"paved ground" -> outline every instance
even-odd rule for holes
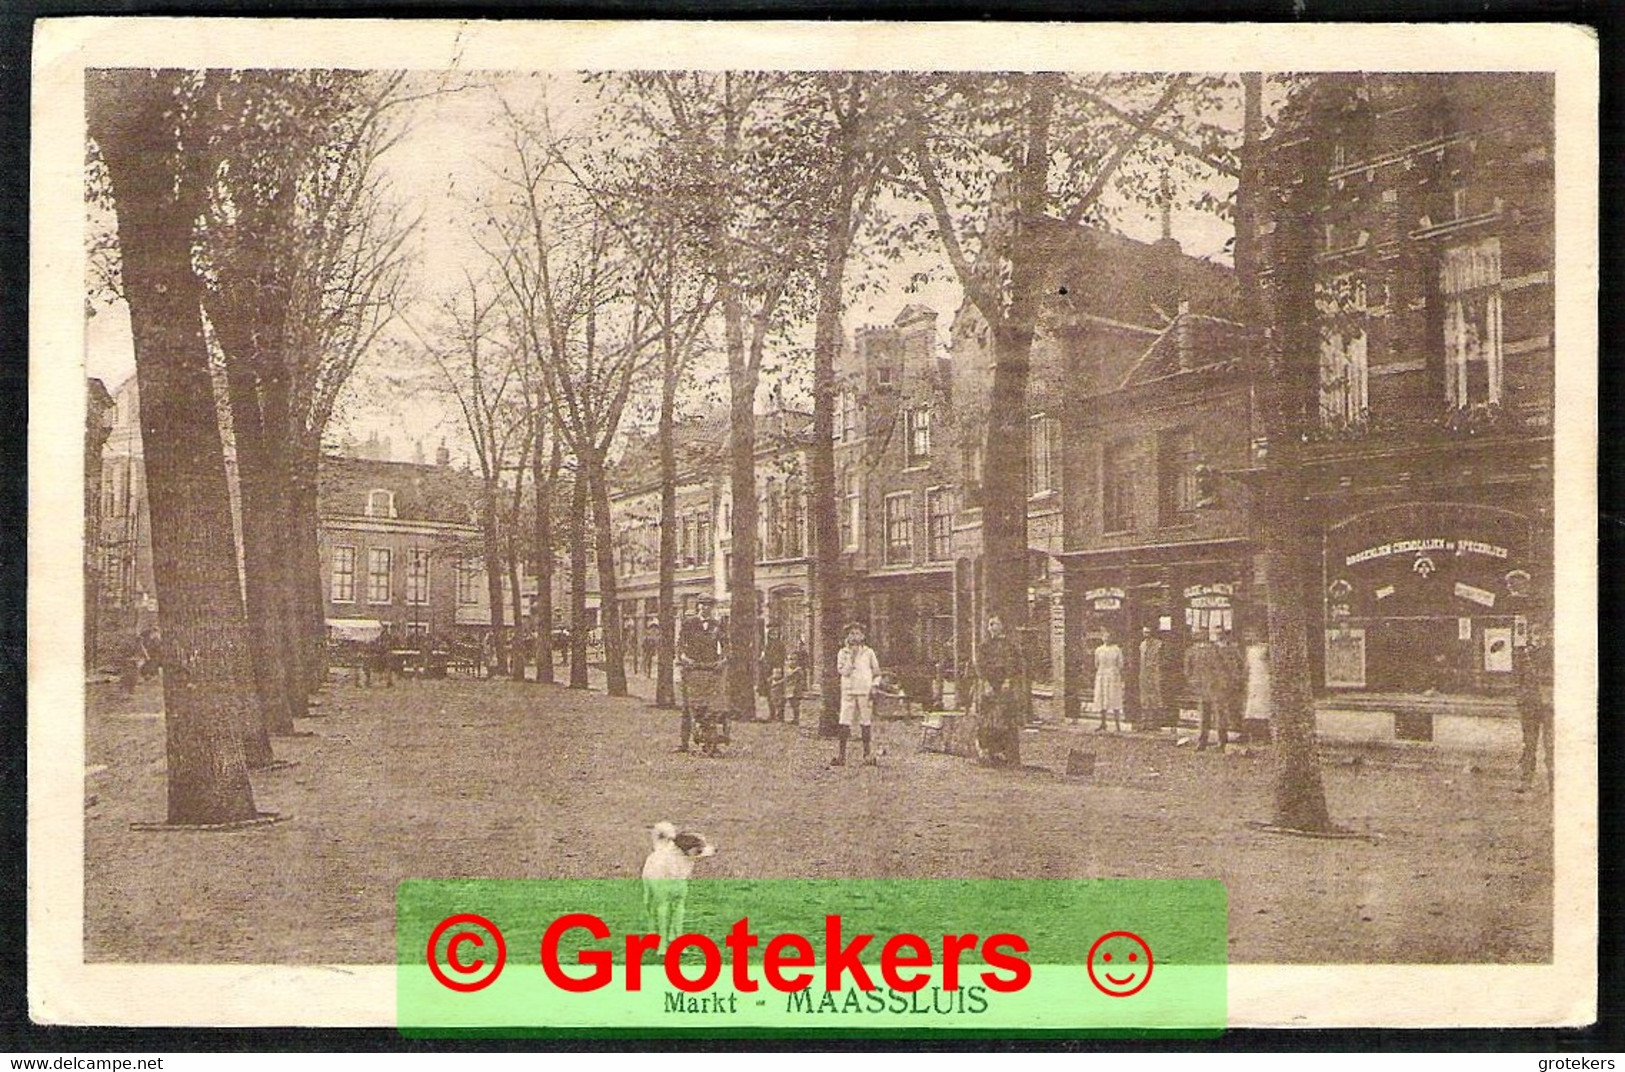
[[[918,726],[894,721],[879,726],[880,767],[827,768],[832,746],[803,729],[778,724],[737,726],[732,754],[716,760],[673,754],[677,718],[642,701],[506,681],[405,682],[390,690],[335,684],[301,737],[277,740],[278,755],[296,765],[255,776],[257,805],[290,821],[237,833],[134,832],[131,821],[163,818],[163,730],[156,684],[125,698],[113,686],[92,686],[87,741],[86,950],[91,961],[386,962],[393,952],[393,889],[407,877],[605,877],[634,875],[647,848],[647,826],[664,818],[706,833],[720,848],[706,873],[717,877],[1222,877],[1230,891],[1232,956],[1236,962],[1524,962],[1550,959],[1552,862],[1550,797],[1515,795],[1515,756],[1478,757],[1410,751],[1326,756],[1325,785],[1334,818],[1376,840],[1312,840],[1266,833],[1248,824],[1269,819],[1271,755],[1199,755],[1167,738],[1106,735],[1050,726],[1023,738],[1026,771],[991,771],[959,758],[917,751]],[[1065,755],[1075,747],[1098,753],[1094,778],[1065,778]]]

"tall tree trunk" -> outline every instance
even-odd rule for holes
[[[295,718],[308,717],[310,691],[308,683],[311,673],[306,663],[309,656],[309,644],[305,600],[309,576],[301,570],[302,547],[297,539],[289,539],[288,534],[296,532],[299,523],[296,482],[291,475],[282,474],[281,481],[283,489],[278,517],[282,538],[276,547],[278,635],[278,642],[282,649],[285,672],[284,691],[290,714]],[[297,459],[289,457],[288,468],[297,464]]]
[[[252,819],[257,813],[237,726],[259,719],[251,687],[252,671],[238,579],[229,491],[200,309],[200,286],[192,271],[191,228],[203,204],[196,178],[175,174],[182,75],[132,69],[88,74],[88,125],[109,173],[117,215],[122,274],[134,340],[162,644],[169,823],[216,824]]]
[[[662,391],[657,435],[660,455],[661,487],[659,526],[658,633],[655,706],[659,708],[676,708],[674,671],[675,645],[678,629],[675,595],[675,581],[677,546],[677,470],[675,446],[675,400],[679,372],[675,340],[671,338],[670,294],[668,289],[666,296],[666,338],[664,343]]]
[[[482,530],[490,612],[490,627],[495,660],[494,673],[501,673],[507,666],[507,645],[503,583],[505,568],[497,516],[500,489],[488,482],[485,489],[486,508],[482,520]]]
[[[536,658],[538,667],[537,683],[555,684],[552,637],[553,627],[553,583],[554,575],[552,505],[552,497],[561,463],[560,447],[555,439],[549,458],[544,462],[540,448],[533,452],[533,493],[535,497],[533,525],[533,562],[538,581],[538,594],[534,612]]]
[[[302,648],[301,665],[307,696],[326,684],[329,669],[327,661],[325,593],[319,539],[319,447],[302,447],[296,458],[293,472],[290,478],[293,518],[290,528],[293,539],[288,567],[295,630]]]
[[[819,735],[832,737],[837,729],[840,700],[840,686],[835,654],[841,643],[842,620],[839,502],[835,470],[833,434],[837,390],[835,365],[841,342],[844,274],[851,238],[852,186],[846,185],[847,199],[833,208],[826,234],[824,261],[815,325],[813,445],[809,465],[810,516],[813,555],[812,586],[814,621],[814,642],[807,674],[818,683],[820,698]]]
[[[1027,598],[1030,571],[1027,526],[1029,431],[1028,389],[1032,347],[1041,299],[1042,267],[1033,229],[1048,203],[1049,121],[1053,106],[1054,81],[1050,75],[1029,75],[1027,140],[1016,176],[1016,211],[1009,240],[1009,303],[993,328],[995,362],[984,453],[986,470],[982,481],[984,578],[987,613],[1001,619],[1022,650],[1016,690],[1024,709],[1029,693],[1026,651],[1028,645]],[[1018,764],[1019,732],[1006,728],[1008,762]]]
[[[1276,329],[1266,342],[1258,328],[1265,320],[1256,235],[1262,190],[1260,168],[1261,76],[1244,74],[1243,176],[1238,188],[1236,263],[1246,315],[1258,350],[1253,364],[1268,451],[1258,491],[1263,564],[1268,595],[1267,612],[1271,676],[1272,724],[1278,746],[1273,818],[1280,827],[1321,832],[1332,828],[1319,765],[1308,654],[1310,584],[1305,550],[1320,543],[1309,527],[1298,444],[1318,349],[1318,328],[1315,322],[1314,198],[1324,187],[1325,163],[1320,146],[1309,149],[1303,181],[1292,188],[1277,224]]]
[[[623,697],[627,695],[624,636],[621,619],[614,556],[613,521],[610,508],[608,480],[602,455],[595,453],[588,456],[586,463],[594,522],[594,543],[600,592],[600,623],[605,654],[606,691],[608,696]]]
[[[264,718],[261,726],[244,728],[244,751],[251,769],[271,763],[269,733],[285,735],[293,733],[293,716],[288,697],[289,672],[282,643],[283,553],[286,532],[276,473],[272,464],[258,389],[245,357],[227,360],[226,376],[240,493],[245,609],[249,630],[255,689]],[[302,701],[305,693],[302,687],[297,691]]]
[[[724,284],[721,291],[730,368],[730,485],[732,504],[731,537],[732,567],[730,578],[727,684],[730,707],[737,718],[755,717],[755,654],[758,630],[755,576],[758,513],[755,474],[755,396],[759,375],[747,356],[744,338],[744,309],[736,287]]]
[[[520,555],[515,534],[510,530],[508,539],[507,568],[510,588],[511,616],[514,627],[514,636],[508,652],[510,678],[522,682],[525,678],[525,657],[524,648],[520,641],[520,624],[524,619],[523,596],[521,589]]]
[[[573,689],[585,689],[589,688],[587,658],[588,654],[587,596],[587,530],[588,488],[578,460],[578,466],[572,481],[572,499],[570,529],[571,578],[570,649],[570,672],[569,687]]]
[[[296,514],[296,484],[293,474],[299,460],[295,448],[285,438],[272,442],[272,478],[275,495],[271,515],[278,537],[269,547],[268,570],[272,575],[274,630],[277,658],[277,682],[283,706],[267,715],[272,733],[294,732],[294,719],[308,716],[308,690],[305,685],[305,634],[302,624],[300,593],[306,578],[298,571],[298,547],[287,535],[294,530]],[[280,410],[278,427],[287,428],[288,422],[285,405]]]

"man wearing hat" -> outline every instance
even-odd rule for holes
[[[679,666],[686,672],[691,669],[716,670],[722,665],[724,651],[721,625],[713,619],[714,598],[708,594],[701,594],[696,601],[696,615],[688,618],[683,623],[679,639]],[[677,752],[689,752],[695,712],[689,702],[686,687],[681,719],[681,742]],[[702,713],[708,709],[701,706]]]

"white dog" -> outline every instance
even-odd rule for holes
[[[656,952],[665,948],[671,940],[683,933],[687,881],[691,876],[696,859],[713,856],[716,850],[701,834],[679,831],[672,823],[661,821],[651,829],[653,846],[642,867],[643,890],[645,909],[660,939]]]

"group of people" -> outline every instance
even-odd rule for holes
[[[714,694],[721,688],[721,673],[728,659],[727,633],[722,624],[714,616],[715,600],[707,595],[696,600],[696,613],[685,620],[678,639],[677,666],[683,682],[684,699],[678,752],[689,752],[697,727],[708,745],[727,742],[728,720],[725,716],[726,702]],[[807,656],[803,647],[789,653],[778,625],[770,624],[766,629],[757,667],[757,690],[767,701],[769,721],[784,722],[788,709],[790,723],[799,725],[802,699],[807,685]]]
[[[1214,629],[1184,650],[1181,667],[1186,688],[1200,706],[1196,752],[1206,751],[1212,733],[1220,753],[1246,720],[1267,720],[1271,715],[1269,649],[1255,633],[1248,632],[1245,650],[1237,647],[1227,630]],[[1015,757],[1025,710],[1021,652],[999,617],[990,617],[976,662],[976,699],[980,712],[977,746],[981,758],[994,763]],[[685,681],[679,752],[689,752],[697,721],[708,726],[708,740],[715,740],[719,718],[722,741],[727,736],[726,702],[717,691],[727,651],[723,628],[712,616],[713,600],[701,598],[697,614],[683,623],[677,660]],[[848,625],[835,660],[841,687],[836,752],[831,767],[845,766],[852,725],[859,726],[864,765],[873,765],[873,696],[881,678],[880,662],[860,623]],[[1524,739],[1520,768],[1522,790],[1530,788],[1543,747],[1549,786],[1552,772],[1552,669],[1550,648],[1542,631],[1536,628],[1520,665],[1518,698]],[[800,722],[800,706],[809,668],[804,648],[788,654],[778,626],[768,625],[759,664],[758,686],[768,703],[770,721],[783,721],[787,702],[793,723]],[[1165,679],[1165,640],[1149,627],[1142,629],[1137,666],[1140,726],[1151,729],[1168,724],[1171,694]],[[1125,654],[1109,632],[1095,650],[1094,705],[1100,719],[1097,731],[1106,731],[1109,719],[1121,730],[1126,690]],[[696,702],[688,684],[710,671],[703,693]]]
[[[1270,702],[1267,647],[1251,636],[1245,653],[1235,645],[1228,631],[1216,629],[1186,648],[1181,665],[1187,690],[1199,703],[1200,715],[1197,751],[1207,749],[1209,733],[1216,733],[1218,751],[1224,752],[1230,733],[1239,729],[1243,718],[1268,718]],[[1165,686],[1165,641],[1148,626],[1143,631],[1138,653],[1139,727],[1154,728],[1167,724],[1169,691]],[[1109,720],[1121,732],[1126,695],[1125,653],[1109,632],[1093,652],[1095,666],[1093,705],[1099,716],[1098,732],[1106,731]]]

